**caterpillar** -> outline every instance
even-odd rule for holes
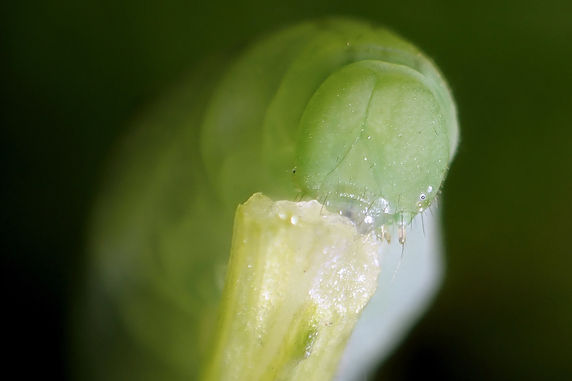
[[[298,24],[259,40],[237,55],[220,55],[199,66],[188,79],[139,120],[113,156],[96,204],[89,229],[87,287],[80,299],[77,336],[82,349],[78,357],[78,376],[89,379],[130,379],[185,380],[198,378],[213,331],[229,248],[234,209],[258,191],[276,200],[316,199],[329,210],[350,217],[363,233],[380,230],[382,238],[390,227],[399,226],[399,242],[405,243],[405,227],[436,200],[458,143],[458,126],[455,106],[449,88],[435,65],[413,45],[388,30],[357,20],[330,18]]]

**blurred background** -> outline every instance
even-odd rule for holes
[[[434,1],[244,0],[233,1],[67,0],[50,1],[10,0],[0,2],[0,80],[1,246],[0,263],[2,286],[3,343],[10,353],[3,355],[4,372],[15,371],[20,380],[45,374],[68,380],[66,347],[70,288],[79,279],[85,222],[105,158],[115,140],[131,119],[192,69],[193,65],[213,52],[238,45],[274,28],[317,16],[344,15],[363,17],[390,27],[426,51],[444,72],[457,100],[462,131],[461,147],[449,174],[440,206],[444,216],[448,264],[445,285],[430,311],[373,379],[411,380],[429,376],[446,380],[572,380],[572,2],[563,0],[525,1]]]

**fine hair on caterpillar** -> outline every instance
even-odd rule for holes
[[[433,214],[432,206],[437,207],[440,194],[441,194],[441,187],[436,192],[431,185],[427,190],[428,194],[435,193],[431,203],[422,203],[428,198],[426,194],[420,194],[418,204],[419,208],[416,213],[407,212],[402,210],[394,213],[387,213],[387,205],[384,203],[384,208],[380,214],[378,209],[374,208],[375,201],[373,201],[364,209],[362,207],[364,200],[351,195],[345,195],[339,191],[336,197],[347,196],[347,202],[343,205],[343,209],[338,210],[339,214],[350,219],[361,234],[375,234],[381,242],[386,241],[389,245],[391,242],[391,234],[388,229],[392,226],[397,226],[397,242],[403,246],[407,238],[407,230],[413,228],[416,215],[420,215],[422,230],[425,235],[425,229],[422,215],[428,211]],[[328,201],[328,194],[322,199],[316,200],[322,204],[322,212],[324,207],[331,209],[331,205]],[[299,192],[294,199],[294,201],[301,201],[304,199],[308,199],[303,192]],[[377,201],[383,203],[383,199]]]

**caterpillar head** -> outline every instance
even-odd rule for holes
[[[408,224],[414,216],[429,207],[434,200],[446,175],[451,154],[448,131],[451,120],[448,110],[443,106],[437,93],[431,89],[431,83],[420,73],[405,66],[376,61],[361,61],[346,66],[330,75],[313,96],[303,113],[299,131],[294,179],[296,186],[303,192],[322,201],[329,208],[349,216],[357,223],[370,229],[385,224]]]

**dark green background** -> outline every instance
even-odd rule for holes
[[[0,33],[1,255],[3,342],[11,353],[3,355],[4,372],[15,370],[21,379],[37,375],[66,377],[66,316],[72,284],[80,277],[76,267],[81,264],[83,227],[107,152],[127,123],[208,53],[244,42],[260,33],[299,20],[326,15],[355,15],[388,25],[426,51],[446,74],[458,103],[462,134],[461,147],[451,169],[441,204],[445,222],[448,267],[445,285],[431,311],[381,371],[385,380],[407,380],[436,376],[443,380],[572,380],[572,2],[568,1],[379,1],[246,1],[183,1],[101,0],[25,1],[8,0],[0,3]]]

